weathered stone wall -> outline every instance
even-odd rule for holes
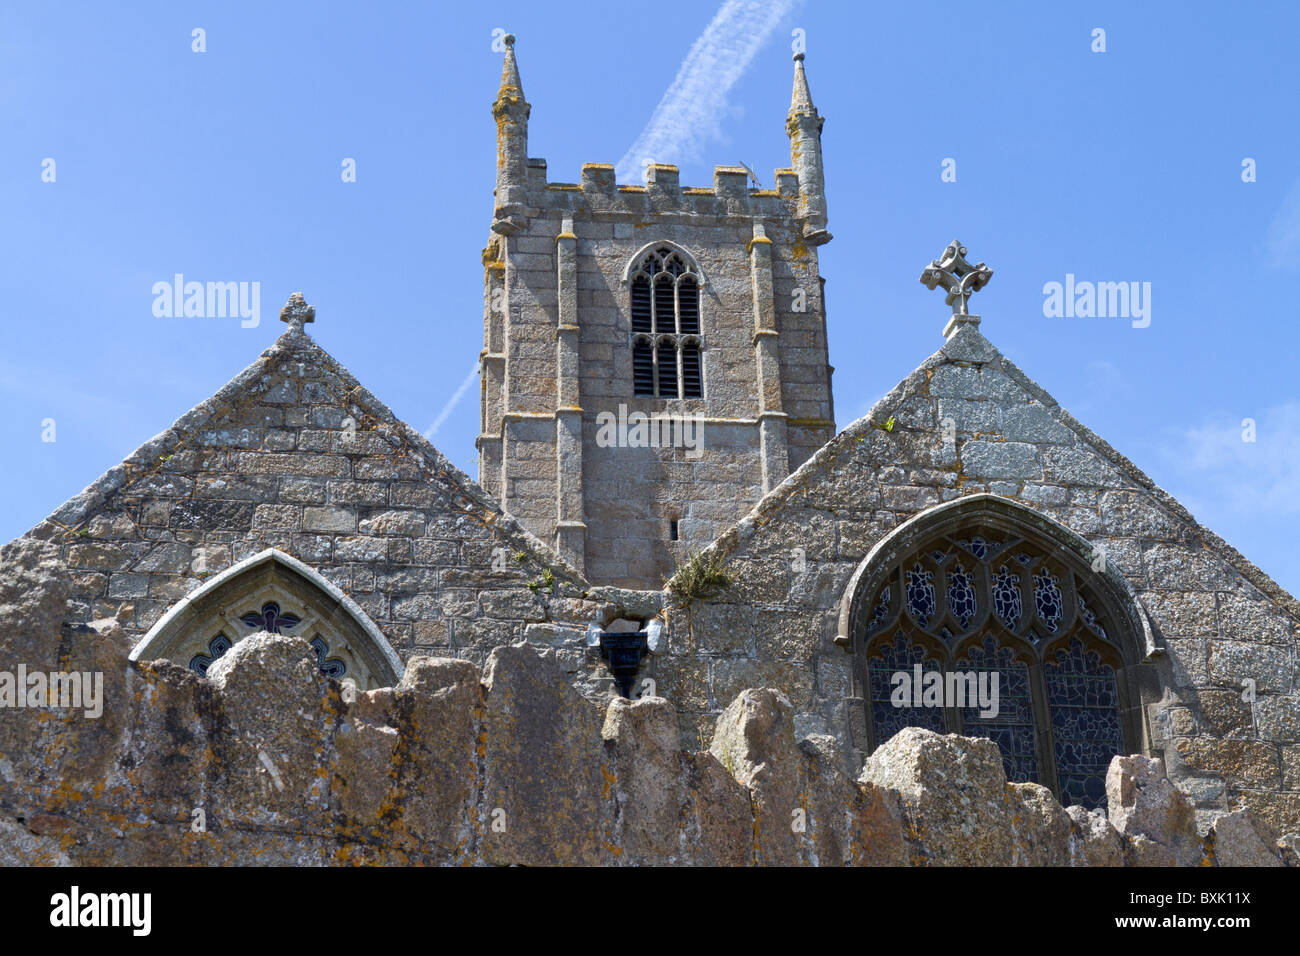
[[[592,618],[617,613],[602,601],[588,600],[582,577],[518,525],[417,433],[400,421],[305,335],[290,332],[208,402],[201,404],[29,533],[57,545],[61,559],[73,573],[71,622],[114,617],[131,639],[139,639],[168,608],[213,575],[267,548],[277,548],[315,568],[344,592],[375,622],[403,661],[416,653],[460,656],[483,664],[490,648],[523,638],[530,625],[540,625],[530,636],[558,641],[571,668],[586,660],[576,635]]]
[[[850,700],[853,658],[835,643],[841,600],[855,569],[877,542],[902,522],[941,502],[985,492],[1007,497],[1071,529],[1096,547],[1130,584],[1150,621],[1156,646],[1141,669],[1148,752],[1162,757],[1172,778],[1191,795],[1205,820],[1224,810],[1247,807],[1282,828],[1300,825],[1300,609],[1297,602],[1070,415],[968,324],[862,419],[842,432],[715,545],[735,583],[722,594],[672,613],[668,646],[652,663],[658,688],[683,714],[683,741],[705,737],[721,709],[745,686],[778,686],[792,701],[799,734],[829,733],[851,748],[862,702]],[[1255,681],[1256,701],[1243,702],[1244,680]],[[945,442],[945,419],[953,432]]]
[[[745,690],[720,714],[710,750],[680,751],[673,705],[658,698],[598,704],[577,694],[551,652],[542,657],[523,644],[493,649],[483,671],[463,659],[413,658],[398,686],[358,694],[320,675],[313,652],[301,638],[264,634],[245,639],[212,666],[207,680],[171,663],[127,663],[131,640],[117,620],[63,628],[71,583],[53,548],[23,541],[0,552],[0,659],[4,667],[103,673],[103,715],[96,720],[73,708],[0,708],[0,864],[13,865],[693,864],[698,865],[1297,865],[1295,851],[1252,813],[1222,816],[1206,836],[1198,835],[1189,801],[1167,781],[1157,760],[1116,757],[1107,780],[1111,816],[1060,807],[1043,787],[1007,784],[993,743],[908,729],[873,754],[858,780],[848,775],[833,737],[796,741],[792,705],[778,690]]]

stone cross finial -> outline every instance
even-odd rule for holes
[[[973,266],[965,258],[967,249],[955,239],[945,250],[941,258],[934,260],[921,274],[920,281],[931,290],[941,285],[948,294],[944,302],[952,307],[954,316],[968,316],[968,300],[971,294],[983,288],[992,277],[993,271],[982,262]]]
[[[289,332],[304,333],[304,324],[314,322],[315,310],[313,306],[307,304],[301,292],[294,292],[280,313],[280,320],[289,324]]]

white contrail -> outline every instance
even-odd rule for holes
[[[425,433],[425,437],[431,440],[441,426],[449,416],[465,393],[475,381],[479,371],[479,364],[477,360],[469,373],[440,412],[435,420]]]
[[[726,0],[688,53],[672,83],[634,144],[617,164],[616,175],[619,182],[640,181],[645,161],[679,163],[700,157],[707,141],[721,138],[720,119],[724,114],[729,92],[778,23],[795,5],[796,0]]]

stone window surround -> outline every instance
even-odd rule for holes
[[[654,366],[652,371],[655,395],[638,397],[659,399],[668,401],[688,399],[695,400],[706,398],[705,379],[705,350],[702,333],[705,327],[707,279],[697,260],[688,250],[671,240],[663,239],[647,243],[638,249],[625,266],[623,277],[630,326],[632,313],[631,295],[633,279],[640,273],[641,266],[647,257],[664,248],[670,249],[680,257],[695,280],[697,291],[697,319],[700,331],[695,333],[679,333],[676,326],[681,316],[674,314],[674,329],[670,331],[654,328],[653,332],[635,331],[630,333],[629,346],[633,351],[640,344],[649,346]],[[675,377],[679,394],[670,396],[659,395],[659,358],[661,348],[669,348],[675,357],[677,367]],[[682,358],[683,350],[694,346],[699,357],[700,396],[683,396],[684,371]],[[650,286],[652,301],[654,282]]]
[[[982,493],[937,505],[912,517],[883,537],[859,563],[842,597],[836,643],[853,656],[851,685],[847,698],[852,746],[860,762],[873,750],[867,667],[867,639],[866,629],[882,587],[899,562],[931,540],[943,536],[956,536],[970,528],[990,529],[1021,537],[1054,555],[1058,561],[1088,580],[1099,606],[1093,609],[1101,619],[1111,621],[1117,631],[1112,641],[1122,660],[1115,673],[1121,700],[1121,724],[1126,750],[1152,756],[1152,737],[1145,718],[1146,708],[1157,701],[1152,688],[1157,684],[1145,677],[1153,660],[1164,653],[1131,584],[1109,564],[1103,570],[1091,571],[1095,548],[1090,542],[1048,517],[1001,496]],[[1034,714],[1039,732],[1051,726],[1046,714]]]
[[[287,609],[304,608],[303,622],[295,630],[306,639],[321,631],[329,644],[331,655],[346,659],[349,673],[361,690],[397,685],[406,667],[379,629],[352,599],[308,565],[275,548],[268,548],[224,570],[172,606],[132,649],[128,659],[135,661],[166,658],[186,667],[193,652],[203,653],[208,641],[221,631],[236,644],[253,631],[232,625],[245,610],[258,610],[270,599]]]

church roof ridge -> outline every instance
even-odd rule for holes
[[[552,570],[586,584],[586,577],[510,515],[477,482],[454,465],[425,436],[399,417],[335,358],[300,328],[290,326],[259,356],[212,395],[204,399],[95,480],[19,537],[44,537],[75,528],[124,487],[155,469],[167,456],[180,450],[187,435],[204,429],[222,411],[235,404],[269,373],[274,361],[288,354],[296,354],[316,363],[339,379],[350,397],[367,414],[395,429],[415,453],[424,459],[432,474],[417,480],[433,482],[441,475],[457,487],[473,504],[493,515],[486,521],[542,557]]]
[[[1076,418],[1011,360],[997,352],[1001,370],[1041,402],[1055,417],[1122,474],[1141,487],[1176,518],[1189,524],[1208,546],[1223,553],[1231,565],[1250,583],[1293,615],[1300,616],[1300,599],[1293,595],[1214,531],[1198,521],[1180,501],[1160,486],[1129,458]]]

